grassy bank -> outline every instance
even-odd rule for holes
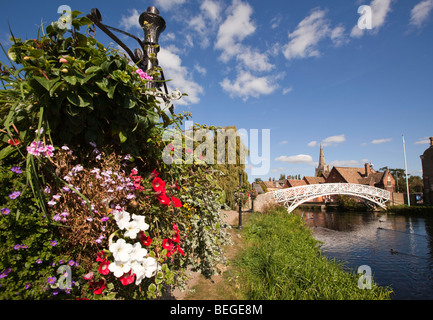
[[[424,206],[416,205],[412,206],[404,205],[400,205],[396,206],[391,206],[387,208],[387,212],[393,214],[391,213],[400,214],[429,214],[433,215],[433,206]]]
[[[249,221],[242,234],[247,244],[235,263],[240,275],[239,281],[242,294],[245,299],[260,300],[274,299],[279,300],[291,300],[342,299],[347,300],[370,299],[389,299],[389,292],[383,288],[378,287],[373,282],[372,289],[358,289],[359,274],[351,274],[343,270],[342,266],[321,255],[318,247],[318,243],[312,236],[310,231],[299,217],[295,215],[288,215],[285,208],[271,210],[268,214],[251,214]]]

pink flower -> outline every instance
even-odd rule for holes
[[[59,59],[59,62],[62,63],[68,63],[68,61],[69,60],[65,59],[65,57],[63,57]]]
[[[140,69],[138,69],[137,68],[136,73],[140,75],[141,79],[149,80],[153,80],[153,78],[147,74],[147,73]]]
[[[43,141],[33,141],[27,148],[27,152],[33,155],[34,156],[38,156],[42,155],[46,157],[51,157],[53,156],[54,148],[52,145],[45,145]]]

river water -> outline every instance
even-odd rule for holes
[[[314,237],[323,243],[321,250],[329,258],[344,262],[345,267],[357,272],[359,266],[369,266],[375,282],[381,286],[390,286],[394,292],[391,298],[401,300],[416,300],[433,299],[433,217],[425,216],[407,216],[382,213],[334,212],[309,212],[305,211],[300,213],[305,219],[306,223],[313,231]]]

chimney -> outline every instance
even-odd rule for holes
[[[433,146],[433,137],[428,138],[430,139],[430,146]]]
[[[365,175],[366,177],[370,176],[371,172],[370,164],[369,163],[365,163]]]

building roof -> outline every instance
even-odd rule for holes
[[[287,179],[285,185],[286,188],[294,187],[299,186],[305,185],[307,184],[304,180],[292,179]]]
[[[346,183],[354,183],[358,184],[371,185],[373,186],[379,183],[383,183],[383,180],[385,176],[386,171],[384,172],[377,172],[370,167],[371,173],[367,175],[365,167],[358,168],[350,167],[333,167],[340,175]]]
[[[323,177],[318,177],[304,176],[303,180],[307,183],[305,184],[318,184],[325,183],[325,178]]]
[[[363,178],[364,172],[365,174],[365,169],[363,168],[343,167],[333,167],[341,176],[347,183],[359,183],[359,179]]]

